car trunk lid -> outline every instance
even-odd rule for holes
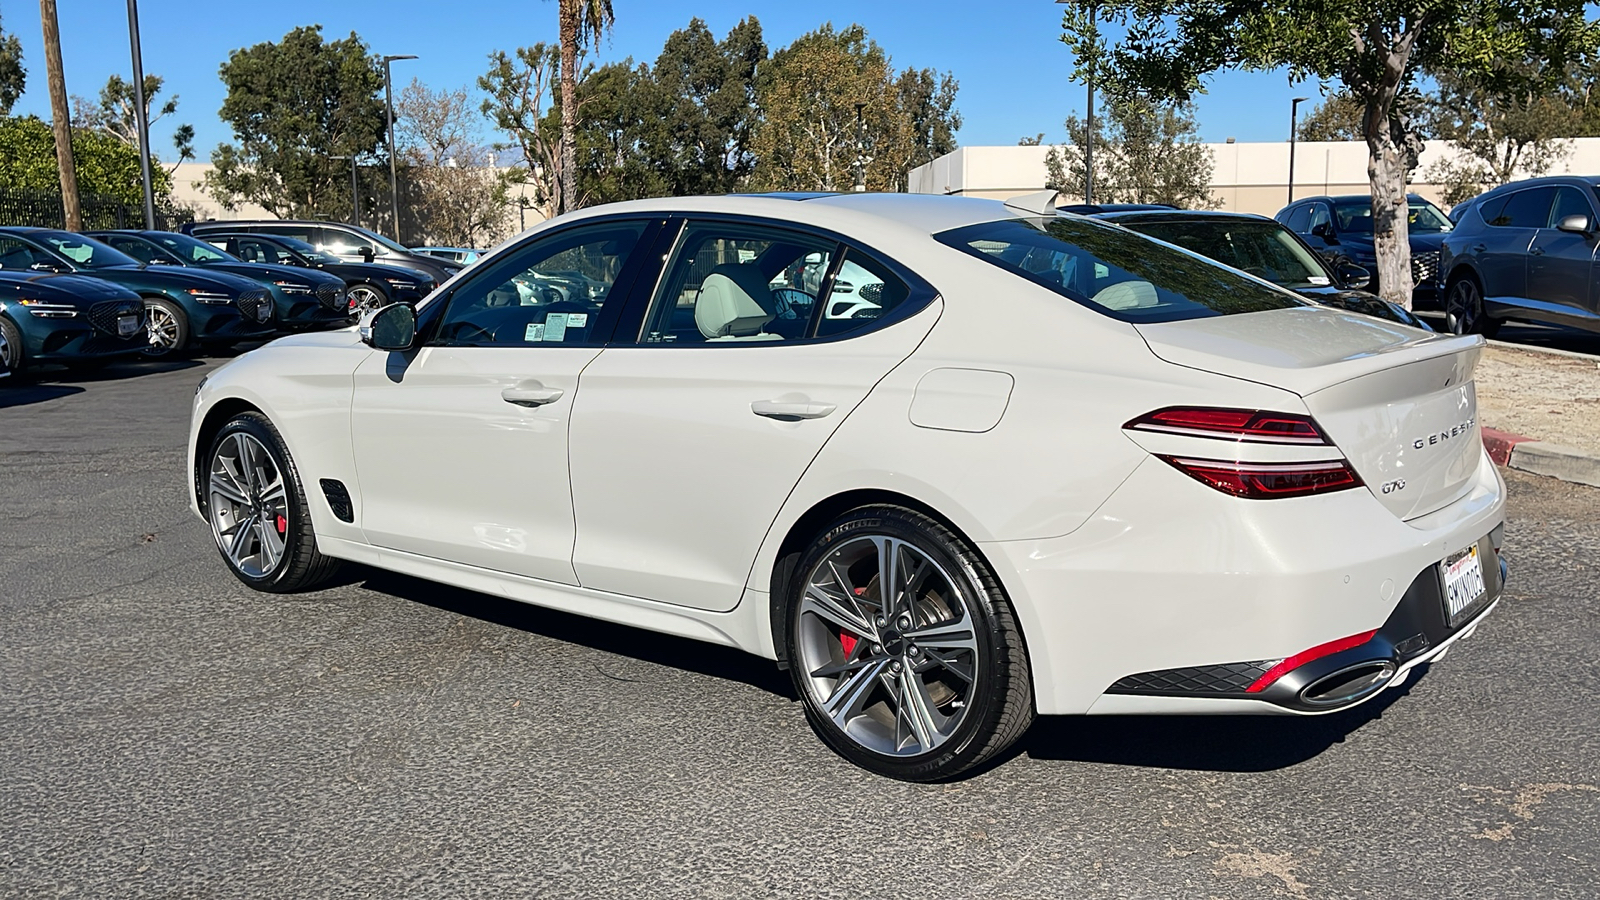
[[[1309,307],[1136,326],[1155,354],[1170,363],[1285,388],[1301,396],[1315,419],[1382,504],[1401,519],[1415,518],[1448,505],[1466,492],[1483,454],[1472,375],[1483,346],[1482,338],[1432,334],[1371,317],[1330,309]]]

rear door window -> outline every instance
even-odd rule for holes
[[[1504,227],[1527,228],[1539,228],[1546,227],[1556,191],[1553,187],[1540,187],[1513,193],[1508,199],[1505,205],[1490,222],[1491,225]]]

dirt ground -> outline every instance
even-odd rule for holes
[[[1600,359],[1568,357],[1492,346],[1487,348],[1475,373],[1481,425],[1600,454]]]

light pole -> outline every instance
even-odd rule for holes
[[[854,166],[855,174],[853,192],[866,192],[865,178],[867,162],[864,117],[865,102],[856,102],[854,105],[857,117],[856,122],[856,147],[857,153]]]
[[[353,155],[329,156],[329,158],[336,161],[351,161],[352,208],[351,224],[360,227],[360,217],[359,194],[357,175],[357,158]]]
[[[149,139],[149,129],[142,64],[140,35],[136,0],[127,0],[131,51],[135,115],[139,145],[145,229],[155,230],[155,220]]]
[[[1090,56],[1086,80],[1087,96],[1087,110],[1083,150],[1085,167],[1084,204],[1093,204],[1093,154],[1095,133],[1094,128],[1094,100],[1095,96],[1094,75],[1095,56]],[[1098,53],[1097,38],[1097,3],[1091,2],[1089,6],[1089,17],[1094,29],[1092,40],[1095,46],[1095,53]],[[1065,4],[1071,0],[1054,0],[1058,4]]]
[[[1291,106],[1291,124],[1289,154],[1288,189],[1288,202],[1292,203],[1294,199],[1294,183],[1295,149],[1297,137],[1297,110],[1298,104],[1309,99],[1305,97],[1297,97],[1292,99]]]
[[[392,95],[391,62],[401,60],[418,59],[416,55],[384,55],[382,59],[384,70],[385,97],[387,113],[387,133],[391,188],[391,202],[394,219],[393,226],[394,232],[393,236],[396,241],[400,241],[400,213],[398,205],[397,168],[394,132],[394,116]]]

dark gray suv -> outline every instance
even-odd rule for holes
[[[1556,176],[1515,182],[1489,191],[1456,209],[1457,228],[1444,237],[1440,262],[1449,330],[1493,336],[1505,319],[1519,319],[1600,331],[1600,291],[1596,285],[1596,255],[1600,234],[1600,177]]]
[[[219,233],[255,233],[296,239],[347,262],[379,263],[413,270],[424,274],[441,284],[461,269],[460,265],[412,251],[376,233],[345,223],[326,221],[281,220],[227,220],[194,223],[183,230],[200,238]]]

